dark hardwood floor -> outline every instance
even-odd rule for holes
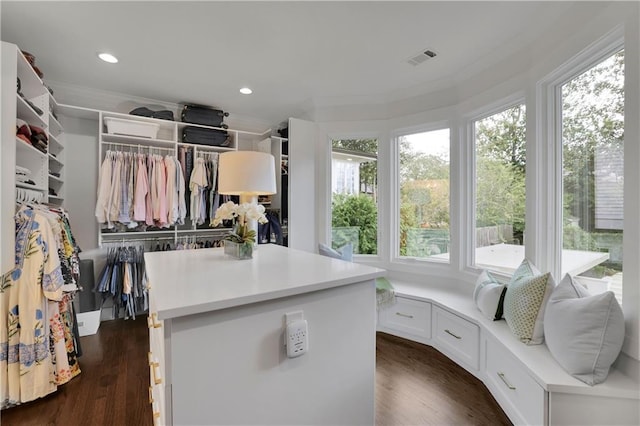
[[[482,382],[442,354],[431,347],[383,333],[378,333],[376,355],[376,425],[512,425],[509,420]]]
[[[148,401],[149,371],[147,363],[148,337],[146,317],[140,317],[134,321],[119,320],[103,322],[97,335],[80,338],[84,354],[80,359],[82,373],[47,397],[3,411],[0,415],[0,421],[3,426],[16,425],[107,426],[147,426],[152,424],[150,405]],[[376,425],[511,425],[509,421],[482,383],[433,348],[385,334],[378,333],[377,340],[376,393]]]
[[[79,359],[82,373],[47,397],[3,411],[0,415],[1,426],[17,425],[32,426],[54,425],[67,426],[121,425],[142,426],[152,425],[151,407],[148,402],[149,370],[147,356],[149,341],[146,316],[142,316],[134,320],[119,320],[102,322],[96,335],[81,337],[81,343],[83,354]]]

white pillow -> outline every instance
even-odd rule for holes
[[[488,271],[484,270],[477,279],[473,295],[473,299],[478,309],[482,312],[484,316],[491,320],[499,320],[502,318],[503,310],[502,303],[506,289],[505,285],[497,281]]]
[[[504,317],[510,329],[522,342],[531,345],[544,343],[544,312],[549,297],[555,285],[553,277],[548,273],[539,276],[539,272],[531,262],[525,259],[516,271],[508,285],[504,300]]]
[[[591,296],[583,286],[576,282],[567,274],[552,293],[545,312],[544,329],[546,343],[551,353],[558,363],[572,376],[590,385],[594,385],[605,381],[610,367],[619,355],[624,341],[625,329],[623,312],[611,291]]]

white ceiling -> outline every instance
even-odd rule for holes
[[[45,80],[111,91],[170,102],[191,102],[217,106],[236,114],[277,122],[313,106],[391,102],[451,86],[520,50],[554,26],[562,16],[578,5],[574,2],[414,2],[180,2],[15,2],[1,1],[1,39],[13,43],[36,56],[36,64],[45,73]],[[436,51],[437,56],[416,67],[405,61],[426,48]],[[96,54],[102,51],[112,52],[121,61],[114,66],[98,60]],[[249,96],[238,94],[241,86],[250,86],[255,92]]]

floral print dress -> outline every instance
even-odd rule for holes
[[[16,268],[2,277],[0,292],[0,322],[7,325],[0,327],[0,391],[2,408],[29,401],[46,395],[56,390],[56,376],[50,349],[50,324],[49,301],[59,301],[63,298],[62,286],[64,282],[57,253],[56,238],[46,217],[40,212],[23,207],[16,213]]]

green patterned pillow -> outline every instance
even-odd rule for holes
[[[544,338],[543,320],[546,303],[555,285],[550,273],[531,276],[530,274],[537,270],[526,260],[516,272],[507,288],[504,303],[504,317],[511,331],[523,342],[530,345],[543,343]],[[523,267],[526,261],[527,266]]]
[[[510,281],[509,286],[522,280],[526,280],[534,276],[540,275],[541,273],[528,259],[524,259],[523,261],[516,270],[513,275]]]

